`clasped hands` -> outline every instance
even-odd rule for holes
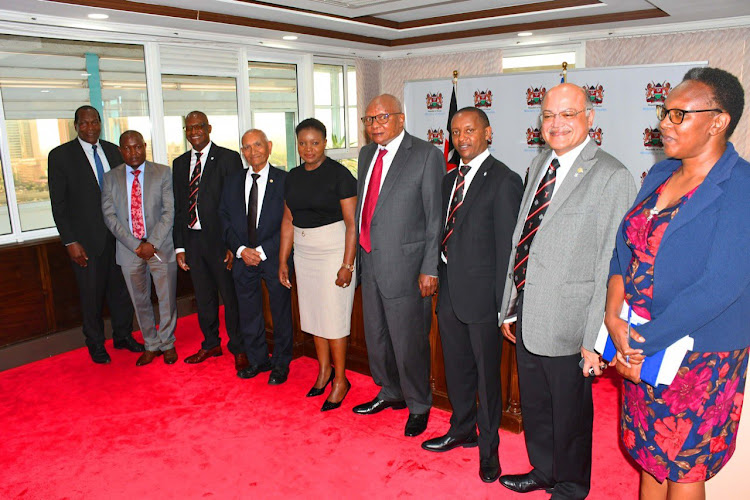
[[[156,252],[156,250],[152,243],[143,240],[135,250],[136,255],[140,258],[144,260],[148,260],[154,256]]]
[[[617,353],[615,358],[610,362],[609,366],[615,366],[618,374],[636,384],[641,382],[640,376],[642,363],[645,358],[642,349],[632,348],[629,344],[629,339],[642,343],[646,341],[632,326],[628,331],[628,323],[617,316],[605,316],[605,325],[615,346]]]

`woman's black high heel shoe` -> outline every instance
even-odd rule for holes
[[[317,388],[313,386],[310,390],[306,395],[306,397],[314,397],[322,395],[325,391],[327,385],[333,381],[335,377],[335,370],[331,366],[331,373],[329,378],[323,388]]]
[[[347,384],[348,386],[346,392],[342,398],[341,401],[334,403],[327,400],[324,403],[321,408],[321,412],[323,412],[336,409],[340,407],[343,401],[351,388],[351,384],[347,379]]]

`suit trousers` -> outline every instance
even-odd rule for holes
[[[104,345],[105,339],[102,311],[105,297],[109,307],[113,332],[113,338],[116,342],[132,336],[134,312],[120,266],[116,263],[115,254],[115,239],[108,235],[104,250],[100,256],[89,256],[87,267],[83,268],[71,261],[75,277],[78,284],[82,316],[82,329],[87,347],[91,350]]]
[[[226,265],[223,261],[226,255],[226,249],[223,242],[210,241],[206,233],[200,230],[189,230],[187,231],[186,252],[186,261],[190,268],[190,274],[193,285],[198,312],[199,324],[204,336],[201,349],[209,350],[221,345],[219,333],[219,294],[224,305],[224,313],[226,329],[229,339],[227,347],[231,353],[236,354],[242,352],[242,339],[239,330],[239,317],[237,299],[231,272],[226,269]],[[236,260],[234,264],[243,264]]]
[[[266,261],[257,266],[246,266],[242,260],[238,260],[232,270],[239,307],[240,330],[243,341],[243,347],[251,364],[260,365],[268,361],[268,348],[266,340],[265,319],[263,313],[261,279],[265,282],[269,297],[273,326],[274,347],[271,362],[274,367],[287,369],[292,359],[293,336],[291,310],[291,291],[279,283],[277,266],[268,265]]]
[[[135,310],[137,319],[143,335],[146,351],[165,351],[174,347],[175,338],[174,334],[177,318],[176,298],[177,266],[176,262],[160,262],[155,256],[147,261],[140,259],[123,267],[123,273]],[[152,279],[158,297],[159,315],[159,327],[157,331],[153,306],[151,300],[151,289]]]
[[[361,251],[362,281],[362,297],[365,334],[370,369],[374,382],[381,387],[378,398],[388,401],[405,400],[410,412],[414,414],[424,414],[430,410],[432,403],[432,395],[429,381],[430,369],[430,353],[429,334],[432,316],[431,308],[432,297],[422,298],[415,278],[413,293],[402,297],[390,298],[384,297],[378,287],[375,274],[379,272],[396,272],[392,270],[379,270],[373,268],[371,256],[367,252]]]
[[[440,287],[437,314],[443,353],[448,396],[453,410],[448,435],[459,438],[474,434],[478,425],[480,458],[484,459],[498,455],[499,439],[499,428],[502,410],[500,367],[501,360],[502,338],[496,321],[484,323],[464,323],[456,316],[451,299],[451,289],[444,266],[440,264]],[[477,393],[480,401],[477,407]],[[459,289],[452,293],[461,293]]]
[[[518,319],[516,331],[516,346],[521,405],[527,452],[533,469],[532,473],[536,479],[555,486],[552,498],[585,499],[590,489],[593,417],[593,408],[591,378],[584,377],[579,366],[581,355],[577,353],[569,356],[548,357],[532,354],[525,347],[523,341],[523,293],[518,297]]]

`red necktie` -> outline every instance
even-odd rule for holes
[[[371,250],[371,245],[370,230],[372,217],[374,213],[379,193],[381,181],[383,165],[383,158],[388,151],[382,147],[378,152],[378,156],[373,167],[363,207],[360,231],[360,244],[365,251],[369,253]]]
[[[134,177],[131,192],[131,215],[132,231],[134,236],[139,239],[144,238],[145,234],[142,205],[141,186],[138,177],[140,170],[134,170],[133,173]]]
[[[519,293],[522,291],[526,280],[526,270],[530,247],[537,232],[551,200],[554,189],[556,177],[556,171],[559,166],[558,158],[554,158],[551,163],[539,184],[527,217],[524,226],[519,242],[516,249],[516,254],[514,270],[514,278],[515,284]]]

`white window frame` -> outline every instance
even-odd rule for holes
[[[349,159],[358,157],[360,145],[358,139],[358,144],[355,148],[350,146],[351,140],[349,136],[350,127],[348,109],[353,106],[357,109],[357,102],[349,104],[348,74],[349,68],[356,68],[354,60],[342,58],[313,57],[313,65],[317,64],[339,66],[343,67],[344,118],[345,140],[346,147],[339,149],[326,149],[327,156],[335,160]],[[309,96],[313,95],[312,83],[313,81],[313,73],[311,73],[309,80],[310,85]],[[312,109],[309,116],[314,116],[314,101],[311,103]],[[355,123],[354,130],[357,132],[358,128]]]
[[[535,46],[525,46],[514,48],[503,48],[503,58],[530,56],[571,52],[575,52],[575,68],[585,68],[585,42],[555,45]]]

